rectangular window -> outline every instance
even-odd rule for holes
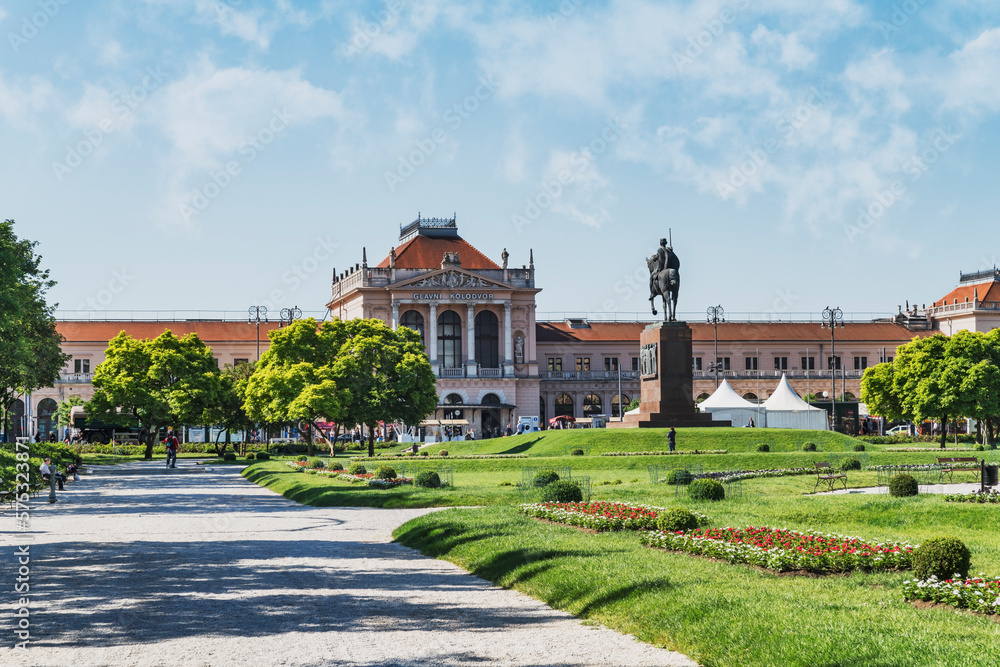
[[[234,358],[234,366],[248,365],[249,363],[249,359],[247,358]]]
[[[579,371],[590,372],[590,358],[577,357],[576,360],[576,370]]]
[[[548,358],[548,370],[551,372],[562,372],[562,358]]]
[[[806,357],[801,357],[801,366],[802,370],[815,370],[815,357],[811,356]]]
[[[750,371],[754,371],[758,370],[758,357],[745,357],[745,370]]]
[[[885,360],[885,363],[892,363],[893,361],[893,357],[891,356],[887,356]]]
[[[836,357],[830,356],[828,358],[827,367],[828,369],[837,370],[841,370],[841,357],[837,356]]]
[[[731,358],[729,357],[721,357],[716,359],[716,365],[718,370],[729,371],[731,368],[730,364]]]
[[[788,357],[774,357],[774,369],[776,370],[783,371],[788,370]]]
[[[693,370],[698,371],[703,371],[703,359],[700,357],[695,357],[693,360]]]
[[[75,359],[74,362],[74,372],[78,374],[85,374],[90,373],[90,359]]]
[[[640,361],[638,357],[632,357],[631,360],[631,365],[632,371],[639,371],[639,361]]]
[[[618,371],[618,358],[605,358],[604,361],[605,366],[605,370],[610,372],[614,372]]]
[[[862,370],[868,368],[868,360],[867,356],[854,356],[854,370]]]

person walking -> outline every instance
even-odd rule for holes
[[[676,444],[676,432],[674,427],[671,427],[668,433],[668,439],[669,451],[674,452]]]
[[[165,441],[167,458],[166,463],[166,468],[176,468],[176,461],[179,442],[172,429],[170,430]]]

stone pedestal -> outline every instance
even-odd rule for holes
[[[607,427],[612,428],[666,428],[732,426],[730,421],[714,421],[710,414],[696,412],[693,395],[692,331],[684,321],[649,325],[640,336],[641,354],[641,396],[638,414],[627,415],[623,421],[609,421]]]

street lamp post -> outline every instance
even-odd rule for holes
[[[826,307],[822,314],[823,321],[820,328],[829,327],[831,334],[831,359],[830,363],[832,388],[832,407],[831,411],[834,419],[834,423],[836,423],[835,405],[836,401],[836,366],[837,360],[835,348],[835,331],[838,325],[843,329],[843,311],[838,307]]]
[[[296,305],[295,307],[282,309],[280,313],[280,318],[285,326],[290,326],[294,320],[301,318],[302,312]]]
[[[707,321],[713,324],[714,328],[714,359],[712,364],[710,364],[710,370],[714,370],[716,386],[718,390],[719,384],[719,366],[717,326],[719,322],[724,322],[724,308],[720,305],[707,308]]]
[[[260,350],[259,327],[261,322],[267,322],[267,308],[264,306],[251,306],[248,311],[249,315],[248,324],[256,324],[256,351],[257,361],[260,361]]]

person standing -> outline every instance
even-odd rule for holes
[[[668,433],[668,439],[669,451],[674,452],[676,444],[676,432],[674,427],[671,427]]]
[[[166,463],[166,468],[176,468],[176,463],[177,451],[179,446],[179,442],[172,429],[170,430],[165,441],[167,458]]]

